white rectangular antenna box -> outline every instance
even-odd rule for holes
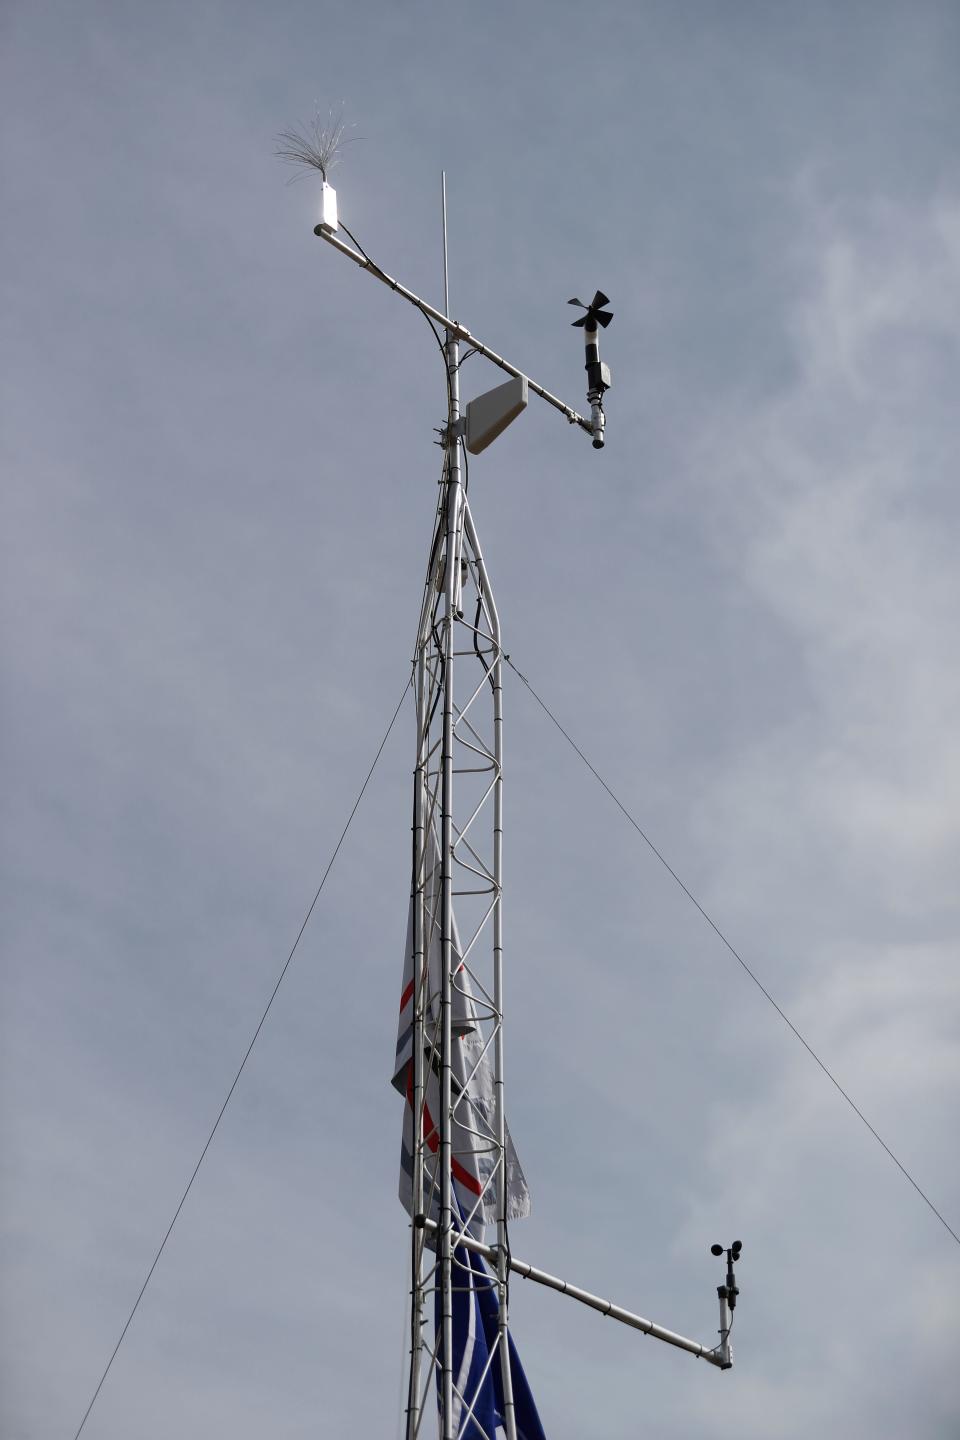
[[[526,377],[520,375],[469,402],[466,408],[466,448],[472,454],[478,454],[488,447],[528,405],[528,383]]]
[[[321,210],[319,224],[326,230],[332,232],[338,230],[338,220],[336,191],[325,179],[322,184],[321,199]]]

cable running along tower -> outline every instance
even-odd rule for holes
[[[731,1368],[730,1313],[738,1294],[732,1265],[739,1257],[739,1243],[728,1249],[726,1282],[719,1287],[720,1339],[713,1347],[697,1343],[515,1257],[509,1227],[530,1209],[526,1181],[510,1138],[504,1107],[502,849],[503,827],[503,652],[499,617],[468,494],[467,456],[480,454],[537,395],[602,449],[605,439],[604,395],[612,379],[599,354],[599,333],[612,319],[607,296],[598,291],[574,323],[584,334],[589,419],[564,403],[449,317],[445,178],[443,188],[444,312],[433,307],[379,268],[359,246],[342,240],[335,193],[324,173],[317,236],[414,306],[429,320],[442,347],[446,375],[446,420],[440,431],[443,465],[414,655],[416,738],[410,907],[393,1083],[405,1096],[400,1192],[410,1215],[410,1337],[405,1440],[431,1436],[436,1415],[439,1440],[493,1440],[502,1429],[508,1440],[540,1440],[544,1433],[509,1330],[510,1273],[533,1280],[722,1369]],[[511,378],[461,407],[461,345],[484,356]]]

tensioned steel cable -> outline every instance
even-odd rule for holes
[[[509,655],[504,654],[503,658],[528,690],[536,702],[590,771],[607,794],[731,954],[847,1103],[956,1243],[960,1246],[960,1238],[910,1173],[766,988],[758,977],[650,838],[527,679],[512,661]]]
[[[398,716],[412,682],[408,680],[364,780],[299,930],[220,1109],[135,1301],[75,1434],[74,1440],[78,1440],[131,1324],[225,1113],[310,919]]]

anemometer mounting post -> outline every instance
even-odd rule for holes
[[[722,1371],[732,1367],[730,1347],[710,1347],[688,1338],[532,1265],[508,1251],[506,1259],[508,1269],[519,1276],[556,1291],[612,1319],[701,1359]],[[499,1247],[486,1244],[467,1234],[458,1236],[457,1244],[495,1265]],[[424,1229],[429,1237],[436,1237],[439,1229],[438,1223],[427,1215],[414,1217],[414,1226]]]
[[[732,1322],[732,1314],[735,1308],[739,1291],[733,1266],[739,1261],[742,1249],[742,1242],[737,1240],[725,1251],[723,1246],[715,1243],[711,1248],[711,1254],[718,1258],[726,1253],[727,1269],[724,1283],[717,1288],[720,1310],[720,1344],[717,1350],[720,1368],[729,1369],[732,1365],[732,1349],[729,1339]]]
[[[582,308],[586,313],[571,323],[574,327],[583,328],[585,347],[585,367],[587,374],[587,397],[591,407],[591,430],[593,438],[593,448],[599,449],[604,447],[605,416],[603,409],[603,395],[611,384],[610,368],[599,358],[599,330],[607,328],[613,317],[613,312],[604,308],[609,304],[609,298],[598,289],[589,305],[574,297],[568,303]]]

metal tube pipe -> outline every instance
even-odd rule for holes
[[[395,279],[389,276],[371,261],[319,224],[313,232],[358,265],[414,305],[452,336],[468,345],[505,372],[517,378],[524,378],[524,373],[480,341],[465,327],[433,307]],[[528,388],[565,416],[570,423],[578,426],[592,436],[594,432],[592,424],[571,407],[526,375]]]
[[[718,1348],[718,1352],[722,1360],[722,1368],[732,1368],[732,1348],[729,1342],[729,1336],[731,1325],[731,1315],[728,1297],[724,1287],[719,1287],[718,1291],[720,1311],[720,1344]]]
[[[445,171],[442,171],[442,216],[443,250],[444,288],[444,300],[445,308],[449,311],[449,273],[447,227],[447,207],[446,178]]]
[[[452,1178],[452,976],[453,954],[453,742],[454,738],[453,633],[459,608],[461,507],[459,443],[455,433],[459,414],[459,341],[450,333],[445,347],[448,378],[448,426],[446,434],[446,540],[444,586],[445,596],[443,638],[444,654],[441,781],[441,932],[442,960],[441,993],[440,1210],[441,1386],[441,1440],[454,1440],[452,1355],[453,1335],[452,1284],[453,1235]]]
[[[412,1157],[413,1161],[412,1208],[414,1215],[422,1214],[424,1206],[423,1102],[424,1092],[424,988],[425,956],[424,952],[425,754],[427,747],[427,688],[423,644],[417,650],[416,694],[417,716],[417,759],[414,792],[412,877],[413,935],[413,966]],[[414,1440],[419,1430],[420,1396],[423,1342],[423,1231],[411,1225],[411,1322],[410,1371],[407,1414],[407,1440]]]
[[[689,1339],[544,1271],[510,1254],[509,1269],[523,1277],[564,1294],[613,1319],[702,1359],[718,1368],[725,1369],[730,1367],[718,1347],[711,1348]],[[496,1249],[468,1236],[461,1236],[458,1242],[495,1266],[497,1258]],[[437,1229],[436,1223],[427,1218],[424,1227],[431,1232]]]
[[[507,1147],[504,1097],[503,988],[502,846],[503,828],[502,766],[503,762],[502,663],[500,648],[499,624],[495,621],[498,650],[492,674],[497,773],[494,800],[494,881],[496,888],[496,905],[494,916],[494,1005],[498,1015],[495,1051],[496,1128],[500,1162],[498,1180],[497,1235],[498,1244],[497,1271],[499,1310],[500,1357],[507,1440],[516,1440],[516,1424],[508,1334],[508,1252],[507,1217],[508,1192]]]
[[[496,1202],[497,1244],[495,1267],[497,1280],[500,1359],[507,1440],[516,1440],[516,1423],[509,1349],[507,1208],[508,1187],[504,1093],[502,857],[503,825],[503,711],[502,662],[500,621],[478,539],[468,505],[464,516],[467,536],[476,560],[479,580],[490,623],[490,636],[495,655],[489,674],[492,685],[494,737],[494,763],[493,882],[495,895],[493,917],[493,1003],[497,1018],[494,1053],[495,1109],[495,1130],[499,1155]]]

